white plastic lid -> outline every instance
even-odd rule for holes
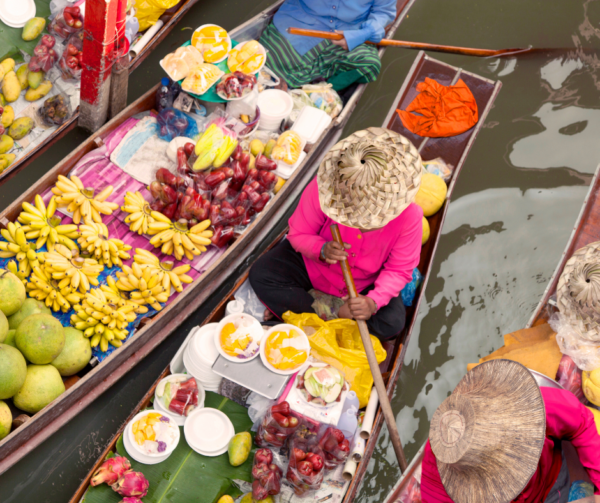
[[[322,110],[309,106],[305,106],[300,112],[291,129],[296,132],[309,143],[313,144],[316,143],[323,131],[331,124],[332,120],[330,116]]]
[[[281,120],[288,117],[291,112],[293,107],[293,101],[289,94],[284,91],[275,89],[269,89],[271,90],[266,90],[259,94],[257,102],[257,106],[260,108],[261,116],[261,120],[276,118]]]
[[[34,0],[0,0],[0,19],[9,26],[15,28],[20,28],[24,26],[29,19],[35,17],[36,11],[36,6]]]
[[[233,425],[227,416],[222,412],[213,408],[204,408],[192,411],[185,422],[184,429],[184,433],[186,440],[190,446],[205,452],[215,452],[227,447],[231,439],[236,434]]]

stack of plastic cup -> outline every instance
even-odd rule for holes
[[[188,373],[201,382],[206,391],[218,392],[219,387],[222,377],[213,372],[212,367],[219,354],[214,341],[214,333],[218,325],[217,323],[211,323],[201,327],[191,339],[183,356],[184,365]]]

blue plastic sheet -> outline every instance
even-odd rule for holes
[[[412,280],[402,289],[401,294],[402,301],[405,306],[412,306],[416,293],[421,284],[422,280],[422,276],[419,270],[416,267],[413,271]]]
[[[199,133],[198,127],[196,122],[193,118],[181,111],[173,108],[166,108],[160,112],[157,117],[158,129],[158,135],[161,139],[169,142],[176,137],[183,136],[189,138],[195,138]]]

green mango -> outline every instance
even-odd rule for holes
[[[37,38],[41,33],[45,27],[46,23],[45,18],[35,17],[28,20],[23,28],[22,35],[22,39],[26,41],[31,41]]]
[[[27,64],[23,64],[17,69],[16,73],[17,79],[18,79],[22,89],[26,89],[28,86],[28,77],[29,71],[28,66]]]
[[[237,467],[244,463],[248,458],[252,445],[252,438],[249,432],[243,432],[235,435],[230,441],[228,448],[229,461],[231,465]]]
[[[41,84],[44,79],[45,75],[43,71],[39,71],[37,72],[29,72],[27,78],[28,86],[33,89],[37,89],[37,87]]]
[[[0,93],[0,106],[5,107],[7,103],[5,98],[3,94]],[[1,74],[1,70],[0,72]]]
[[[32,119],[28,117],[22,117],[15,120],[9,129],[8,134],[11,138],[15,140],[19,140],[26,136],[32,129],[34,124]]]

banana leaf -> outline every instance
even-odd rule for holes
[[[189,503],[193,502],[214,503],[223,495],[228,494],[235,498],[241,494],[237,487],[232,483],[233,479],[252,481],[251,474],[253,455],[251,454],[246,462],[240,466],[234,467],[230,465],[227,453],[216,457],[205,457],[192,450],[184,439],[183,427],[180,427],[181,435],[179,444],[168,459],[155,465],[147,465],[136,462],[126,452],[121,435],[117,443],[117,453],[130,459],[133,471],[142,472],[150,483],[148,494],[143,499],[144,503]],[[206,392],[205,406],[218,409],[225,413],[233,423],[236,433],[250,430],[252,423],[245,408],[222,396],[211,392]],[[103,484],[98,486],[89,488],[84,498],[84,503],[119,503],[122,498],[107,485]]]
[[[12,28],[0,21],[0,61],[8,57],[12,57],[20,60],[20,50],[31,55],[41,36],[32,41],[27,42],[22,39],[22,28]],[[48,26],[48,17],[50,14],[50,0],[35,0],[36,8],[36,17],[41,17],[46,18]]]

